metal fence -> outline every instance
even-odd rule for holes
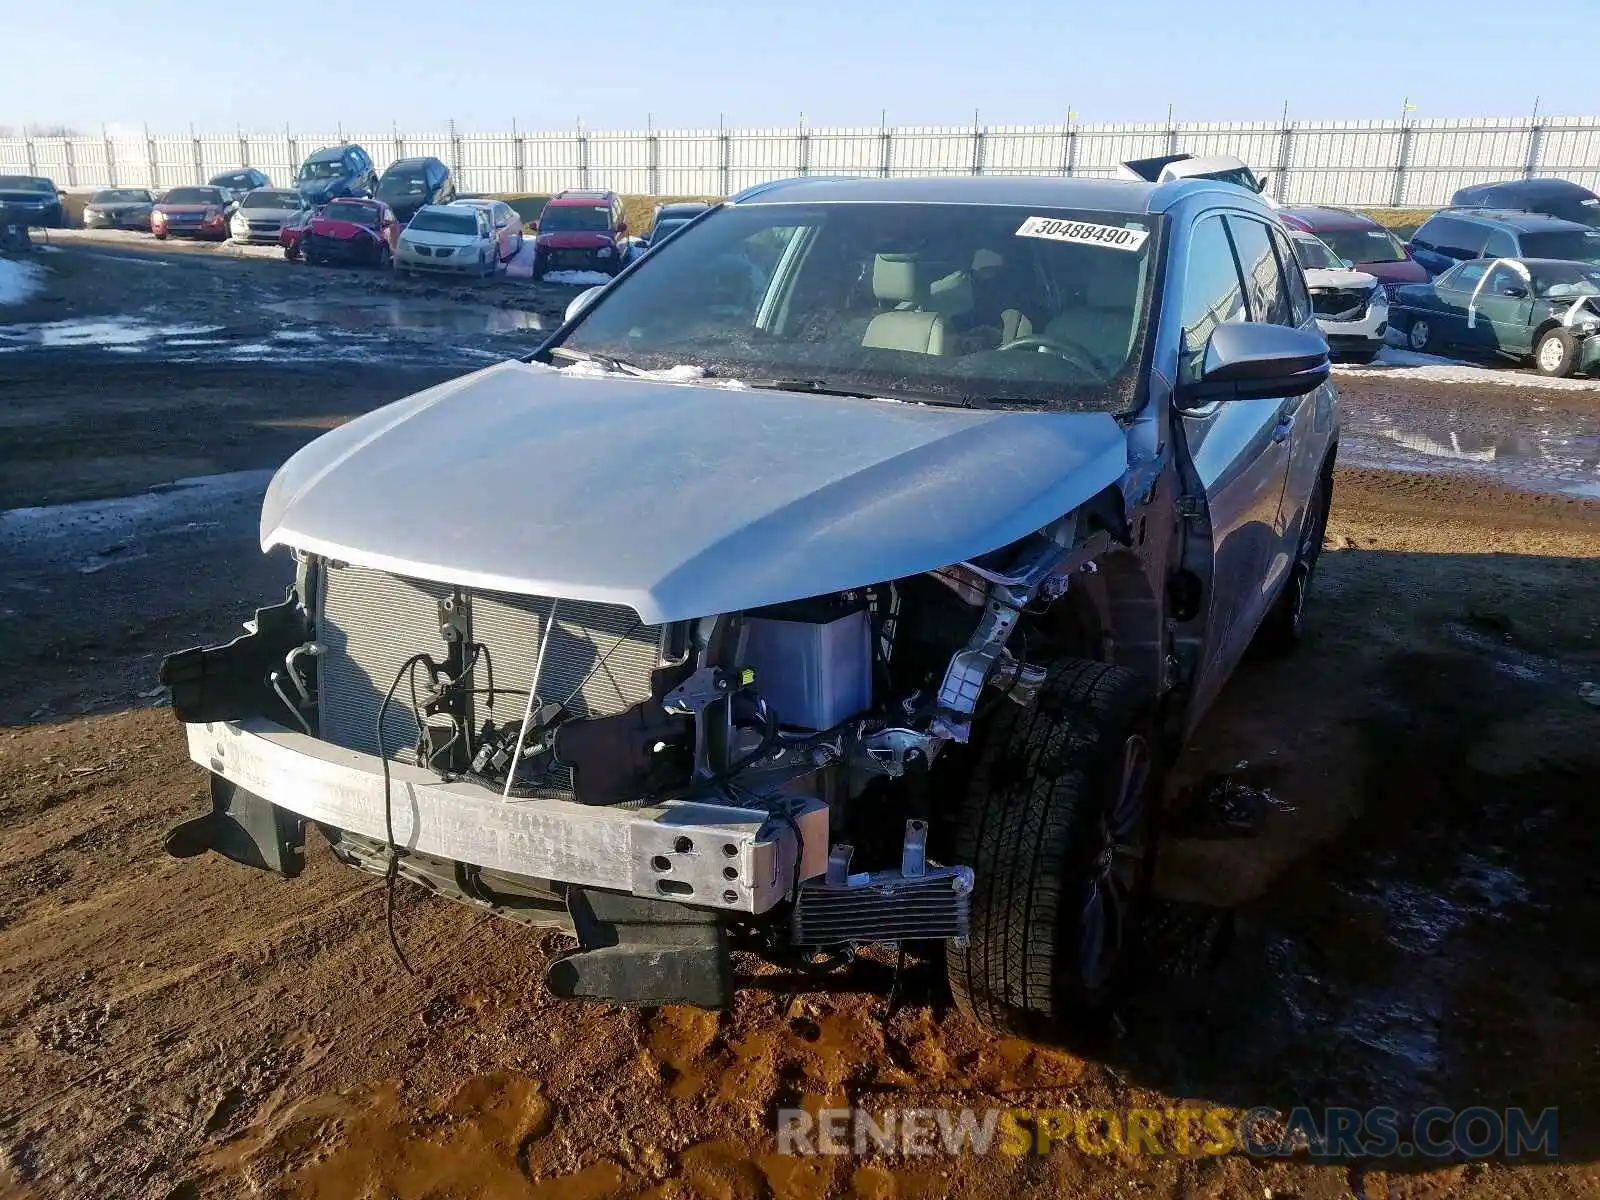
[[[1311,123],[1293,122],[924,127],[746,129],[471,133],[451,127],[443,133],[251,133],[0,139],[0,173],[46,174],[65,187],[129,186],[162,188],[203,182],[212,175],[243,166],[259,167],[281,185],[290,182],[298,163],[314,149],[347,141],[363,144],[381,169],[396,158],[433,154],[451,165],[464,191],[542,195],[567,187],[598,187],[652,195],[728,195],[751,184],[793,175],[1046,174],[1106,178],[1123,160],[1181,151],[1236,154],[1269,179],[1269,193],[1282,202],[1404,207],[1445,204],[1455,189],[1472,183],[1540,175],[1565,177],[1600,191],[1600,116]]]

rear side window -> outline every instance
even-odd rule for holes
[[[1517,247],[1513,238],[1503,230],[1492,230],[1485,244],[1484,256],[1490,258],[1514,257],[1517,253]]]
[[[1221,216],[1213,215],[1202,218],[1191,230],[1180,312],[1182,327],[1182,363],[1180,371],[1185,380],[1197,379],[1209,337],[1219,324],[1242,320],[1246,318],[1244,291],[1233,249]]]
[[[1292,323],[1297,326],[1302,324],[1311,316],[1311,306],[1309,294],[1301,266],[1287,235],[1280,229],[1272,228],[1270,232],[1278,257],[1290,306]]]
[[[1292,318],[1289,299],[1272,243],[1268,226],[1262,222],[1238,216],[1229,216],[1227,220],[1243,275],[1252,320],[1256,322],[1290,325],[1297,324]]]
[[[1479,257],[1483,254],[1491,231],[1488,227],[1472,222],[1442,216],[1429,219],[1416,233],[1414,240],[1425,247],[1456,258],[1467,259]]]

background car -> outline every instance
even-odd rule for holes
[[[1590,226],[1600,228],[1600,196],[1589,189],[1567,180],[1554,178],[1535,178],[1480,184],[1462,188],[1453,193],[1450,208],[1469,207],[1536,212]]]
[[[395,253],[396,270],[422,270],[491,275],[495,272],[499,251],[499,239],[488,212],[481,207],[458,202],[453,204],[428,206],[419,211],[400,234]]]
[[[1448,209],[1429,217],[1414,233],[1407,247],[1432,276],[1442,274],[1459,262],[1473,259],[1538,258],[1600,263],[1600,230],[1540,213],[1505,210]]]
[[[1430,277],[1428,271],[1413,258],[1399,238],[1367,215],[1350,209],[1330,206],[1304,206],[1278,210],[1279,219],[1287,228],[1313,234],[1342,259],[1349,261],[1353,267],[1378,279],[1389,292],[1403,284],[1424,282]]]
[[[505,202],[491,199],[471,198],[454,200],[452,207],[470,207],[481,210],[487,215],[497,243],[497,261],[506,262],[521,251],[524,239],[521,216]]]
[[[306,262],[312,265],[339,261],[387,268],[390,264],[399,234],[399,224],[392,210],[382,201],[363,198],[345,198],[332,202],[315,213],[306,228],[300,248]]]
[[[296,215],[311,208],[296,189],[257,188],[245,195],[232,215],[230,225],[232,240],[242,243],[279,243],[283,225]]]
[[[302,248],[305,235],[319,210],[307,204],[306,207],[286,218],[280,229],[278,241],[286,259],[293,261],[302,261]]]
[[[68,224],[63,203],[65,195],[48,177],[21,175],[0,175],[0,203],[6,204],[11,214],[11,220],[27,227],[63,228]]]
[[[217,186],[173,187],[152,207],[151,231],[158,240],[171,236],[205,237],[224,241],[229,235],[228,218],[233,201],[229,193]]]
[[[83,218],[85,228],[116,228],[149,230],[154,198],[149,190],[140,188],[113,188],[94,192],[84,207]]]
[[[616,275],[624,264],[624,239],[627,227],[620,196],[610,191],[571,190],[558,193],[545,206],[536,225],[535,254],[533,269],[535,277],[552,270],[587,270]]]
[[[397,160],[387,168],[377,182],[375,196],[389,205],[402,225],[408,223],[422,207],[429,205],[448,203],[456,197],[456,186],[448,166],[437,157],[416,157]]]
[[[1600,266],[1562,260],[1506,258],[1496,260],[1478,259],[1458,264],[1429,283],[1404,287],[1393,298],[1392,321],[1414,351],[1452,347],[1473,348],[1532,361],[1542,375],[1563,376],[1600,367]]]
[[[1384,345],[1389,316],[1388,298],[1379,281],[1370,274],[1352,269],[1352,265],[1314,235],[1301,231],[1290,231],[1290,240],[1296,257],[1304,273],[1317,324],[1333,351],[1343,358],[1357,362],[1371,362]]]
[[[315,207],[342,197],[370,197],[376,188],[377,176],[370,156],[360,145],[344,144],[317,150],[306,158],[296,173],[295,185],[305,199]]]
[[[222,173],[214,176],[207,181],[209,186],[219,187],[229,192],[236,201],[252,190],[271,186],[271,181],[264,171],[254,168],[244,168],[239,170]]]
[[[672,233],[711,207],[709,203],[701,201],[671,203],[659,206],[655,211],[650,231],[643,241],[646,249],[652,248]]]

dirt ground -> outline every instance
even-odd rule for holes
[[[0,359],[0,507],[74,500],[84,506],[0,515],[0,650],[11,667],[0,708],[0,1197],[246,1197],[562,1200],[1075,1196],[1302,1200],[1600,1196],[1600,895],[1594,803],[1600,780],[1600,712],[1579,700],[1579,684],[1600,679],[1600,502],[1502,489],[1493,478],[1341,469],[1307,644],[1291,661],[1247,663],[1173,774],[1176,799],[1227,793],[1260,809],[1248,837],[1226,838],[1175,819],[1167,837],[1146,980],[1111,1040],[1073,1055],[986,1035],[944,1005],[929,973],[912,973],[905,1007],[886,1020],[887,967],[866,959],[825,984],[748,964],[731,1013],[560,1004],[541,992],[542,966],[568,943],[400,888],[397,931],[418,973],[408,977],[387,948],[381,882],[346,870],[311,844],[307,871],[291,882],[215,859],[171,860],[159,847],[166,828],[206,807],[203,772],[187,762],[179,726],[149,692],[161,653],[230,634],[283,580],[254,547],[254,514],[267,469],[326,424],[467,367],[447,355],[428,361],[419,333],[414,364],[373,374],[375,363],[239,364],[38,348]],[[1559,1108],[1558,1163],[1350,1164],[1097,1154],[793,1157],[776,1153],[776,1112],[849,1103],[874,1109],[1353,1105]],[[1587,395],[1429,389],[1360,378],[1340,385],[1354,414],[1456,406],[1486,429],[1527,422],[1518,405],[1553,404],[1578,421],[1593,413]],[[183,319],[213,323],[223,299],[183,300],[221,283],[201,273],[166,295]],[[165,490],[174,477],[218,472],[223,482]],[[281,268],[262,288],[299,288]],[[238,332],[256,345],[277,326]]]

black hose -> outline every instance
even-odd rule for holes
[[[392,815],[392,781],[388,755],[384,742],[384,719],[401,682],[408,672],[412,672],[413,713],[416,717],[414,668],[421,663],[427,663],[431,672],[437,672],[437,667],[429,655],[419,653],[411,656],[400,666],[380,706],[376,721],[376,736],[384,783],[384,803],[387,861],[385,876],[385,918],[388,937],[395,955],[408,974],[416,975],[398,941],[394,923],[394,906],[395,888],[401,852],[395,843]]]

